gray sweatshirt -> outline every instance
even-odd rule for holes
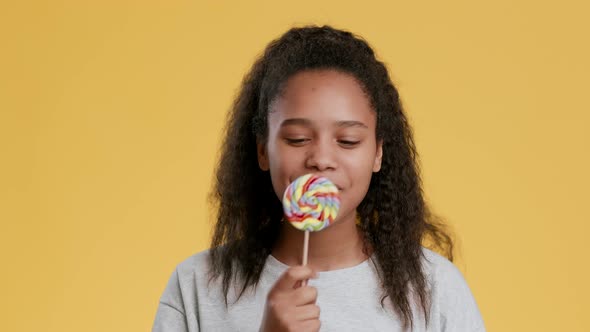
[[[225,306],[220,280],[213,281],[208,285],[208,274],[209,268],[208,251],[203,251],[192,256],[179,264],[173,272],[161,297],[153,326],[153,332],[186,332],[258,331],[262,318],[267,294],[276,281],[288,266],[275,259],[272,255],[268,257],[257,288],[247,290],[237,302],[238,286],[231,287],[229,293],[229,307]],[[353,267],[319,273],[319,278],[310,280],[308,284],[317,288],[318,294],[316,303],[320,308],[321,331],[402,331],[401,322],[388,301],[382,306],[380,301],[383,293],[372,261],[368,260]],[[427,259],[423,262],[432,297],[429,324],[426,328],[424,318],[416,304],[412,303],[414,326],[413,331],[471,331],[484,332],[485,328],[479,310],[472,294],[460,271],[447,259],[428,249],[422,248]]]

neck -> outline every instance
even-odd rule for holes
[[[317,271],[327,271],[351,267],[359,264],[368,258],[367,254],[363,251],[363,242],[362,235],[355,223],[354,215],[346,220],[342,220],[319,232],[310,232],[308,254],[308,265]],[[289,266],[302,265],[302,258],[304,239],[304,232],[296,229],[284,221],[283,223],[278,241],[272,251],[272,255],[278,260]]]

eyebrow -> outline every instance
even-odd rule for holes
[[[368,126],[363,123],[359,121],[356,121],[351,120],[347,121],[339,121],[335,124],[339,127],[359,127],[368,128]]]
[[[309,119],[301,118],[290,118],[292,119],[288,119],[284,120],[281,124],[281,128],[282,127],[293,125],[300,125],[308,127],[312,127],[312,123]],[[357,127],[368,128],[368,126],[363,123],[359,121],[349,120],[345,121],[339,121],[335,123],[336,128],[337,127]]]

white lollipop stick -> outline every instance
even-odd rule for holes
[[[309,232],[307,229],[304,233],[304,243],[303,250],[302,265],[305,266],[307,265],[308,257],[309,237]],[[303,280],[302,283],[302,287],[307,285],[307,280]]]

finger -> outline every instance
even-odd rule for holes
[[[321,323],[320,323],[319,319],[311,319],[313,320],[308,320],[302,321],[299,327],[298,331],[303,331],[316,332],[320,330]]]
[[[296,319],[301,321],[315,319],[319,319],[320,313],[320,307],[314,304],[308,304],[310,305],[301,306],[296,308],[294,316],[295,314]]]
[[[297,267],[292,267],[285,271],[283,274],[275,284],[270,292],[278,291],[282,291],[293,290],[295,287],[297,282],[315,277],[314,271],[308,266],[295,266]]]
[[[297,306],[301,306],[309,304],[315,304],[317,297],[317,290],[315,287],[305,286],[306,287],[297,288],[293,293],[293,304]]]

